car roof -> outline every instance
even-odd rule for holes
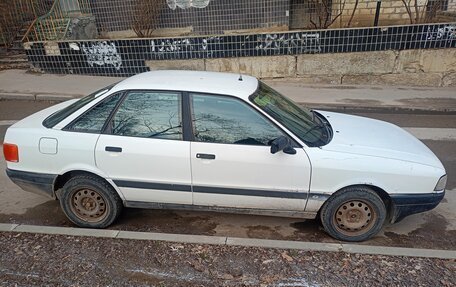
[[[142,73],[128,78],[120,82],[113,87],[112,91],[126,90],[130,89],[145,90],[153,89],[154,90],[171,90],[197,92],[230,95],[246,99],[255,92],[258,86],[258,81],[255,77],[231,73],[208,72],[198,71],[162,70]]]

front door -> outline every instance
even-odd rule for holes
[[[284,134],[284,132],[249,105],[241,100],[233,97],[202,94],[190,94],[194,140],[191,144],[191,159],[193,194],[193,204],[197,205],[242,208],[254,208],[272,210],[304,211],[309,187],[310,175],[310,163],[306,154],[302,148],[296,147],[297,153],[293,155],[282,153],[270,154],[270,141]]]

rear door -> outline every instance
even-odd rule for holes
[[[128,92],[109,122],[106,132],[99,137],[95,151],[96,165],[110,177],[117,185],[130,205],[136,205],[147,202],[192,204],[190,165],[190,142],[183,141],[181,104],[183,96],[178,92],[144,91],[131,91]]]
[[[191,156],[193,195],[193,201],[195,205],[282,210],[303,211],[306,203],[310,178],[310,163],[306,154],[302,148],[296,147],[297,154],[291,155],[281,152],[274,154],[270,154],[270,141],[282,135],[286,135],[285,133],[251,106],[239,99],[232,97],[191,93],[190,100],[194,138],[191,144]]]

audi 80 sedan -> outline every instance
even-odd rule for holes
[[[3,145],[8,177],[24,190],[43,194],[59,201],[64,212],[70,221],[81,227],[104,228],[115,222],[123,207],[207,210],[313,219],[319,218],[326,232],[337,239],[347,241],[363,241],[377,234],[386,221],[394,223],[411,214],[427,211],[437,206],[444,196],[447,176],[441,162],[423,143],[402,129],[390,123],[351,115],[302,108],[254,77],[236,74],[188,71],[155,71],[136,75],[80,99],[61,103],[31,115],[8,128]]]

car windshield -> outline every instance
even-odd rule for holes
[[[52,114],[43,121],[43,125],[48,128],[51,128],[76,111],[89,103],[99,96],[104,94],[109,91],[109,90],[118,83],[115,83],[96,91],[89,95],[56,112]]]
[[[309,146],[313,147],[327,144],[331,138],[331,129],[329,124],[323,116],[316,112],[300,107],[292,101],[282,95],[262,82],[259,82],[258,90],[249,98],[253,103],[287,128]]]

